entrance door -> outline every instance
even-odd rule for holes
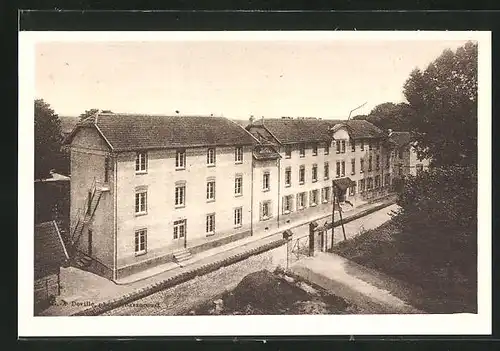
[[[346,197],[346,190],[339,190],[339,195],[338,193],[339,198],[339,202],[343,203],[344,201],[345,203]]]
[[[173,239],[175,248],[179,249],[181,248],[185,248],[186,246],[187,241],[186,237],[187,231],[186,232],[187,226],[186,220],[179,220],[174,222],[174,224]]]
[[[92,236],[93,234],[92,230],[89,229],[88,232],[88,256],[91,257],[92,255],[92,238],[93,240]]]

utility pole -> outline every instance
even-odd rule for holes
[[[364,104],[365,106],[367,102],[366,102],[361,105],[355,108],[349,112],[349,115],[347,120],[350,120],[350,117],[352,113],[353,112],[358,109],[364,106]]]

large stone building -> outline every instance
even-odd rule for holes
[[[392,147],[393,153],[392,158],[393,156],[394,177],[400,179],[408,175],[416,176],[418,174],[428,169],[431,161],[427,159],[418,159],[418,157],[413,144],[411,141],[411,137],[409,132],[395,132],[389,129],[388,134],[388,141]]]
[[[248,236],[270,233],[291,224],[326,215],[332,211],[333,186],[338,187],[341,206],[344,211],[387,194],[390,190],[393,163],[391,156],[394,146],[387,134],[367,121],[356,120],[338,121],[307,118],[286,118],[255,121],[245,128],[223,117],[157,116],[99,113],[79,123],[66,140],[71,149],[71,190],[70,233],[75,254],[85,255],[95,272],[110,279],[115,280],[162,263],[185,260],[192,254]]]

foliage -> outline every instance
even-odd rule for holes
[[[408,122],[413,111],[407,103],[402,103],[396,104],[391,102],[388,102],[377,105],[372,110],[368,115],[359,115],[354,117],[353,119],[363,119],[372,123],[383,130],[391,129],[395,131],[406,131],[409,129]]]
[[[99,112],[99,109],[91,108],[93,109],[85,110],[85,112],[79,115],[80,121],[81,121]]]
[[[57,169],[61,162],[62,154],[60,149],[62,140],[60,120],[57,114],[51,108],[49,104],[42,99],[38,99],[34,101],[34,122],[35,144],[35,179],[43,179],[49,177],[51,169]]]
[[[454,164],[475,165],[477,158],[477,68],[478,49],[477,43],[470,42],[454,51],[447,49],[423,71],[415,69],[404,85],[404,94],[410,106],[414,113],[410,114],[408,122],[412,137],[417,143],[416,149],[419,157],[432,158],[434,165],[450,165]]]

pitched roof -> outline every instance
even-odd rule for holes
[[[65,247],[57,225],[53,220],[49,222],[45,222],[35,225],[34,234],[34,260],[35,272],[37,273],[43,272],[43,269],[47,267],[59,266],[69,259],[69,257]]]
[[[388,139],[398,147],[400,147],[409,144],[411,140],[410,133],[408,132],[392,132],[392,133]]]
[[[187,116],[163,116],[113,113],[99,113],[81,122],[78,126],[95,126],[114,151],[122,151],[146,149],[154,149],[184,147],[209,146],[252,145],[258,142],[243,128],[227,118],[219,117]],[[65,143],[69,143],[76,132],[77,127]]]
[[[282,158],[279,154],[272,146],[268,145],[258,145],[254,147],[253,153],[253,157],[257,160],[269,160]]]
[[[255,125],[262,125],[282,144],[310,142],[317,142],[326,141],[331,139],[329,129],[335,122],[340,123],[340,121],[315,119],[311,118],[282,118],[280,119],[267,119],[259,120],[253,123]]]
[[[356,139],[360,139],[379,138],[385,136],[384,132],[373,124],[365,120],[348,120],[343,122],[347,127],[351,138]]]

